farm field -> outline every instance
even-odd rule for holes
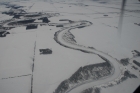
[[[140,15],[140,2],[137,0],[127,0],[124,11],[122,27],[121,32],[118,31],[118,27],[121,9],[122,0],[1,0],[0,3],[0,93],[133,93],[140,84]]]

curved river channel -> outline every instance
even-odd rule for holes
[[[82,45],[77,44],[75,40],[74,41],[74,36],[72,35],[70,31],[74,29],[79,28],[86,27],[92,25],[92,23],[88,21],[77,21],[79,22],[75,22],[69,25],[69,27],[65,27],[55,33],[54,38],[55,41],[62,46],[72,49],[81,51],[85,53],[89,53],[97,55],[101,57],[102,57],[106,58],[112,67],[112,70],[110,75],[106,77],[101,78],[97,80],[91,80],[75,85],[77,86],[72,87],[65,92],[66,93],[80,93],[82,88],[82,90],[88,86],[92,86],[91,87],[96,85],[97,86],[103,84],[105,84],[109,82],[114,80],[115,79],[120,76],[121,71],[120,68],[119,61],[114,58],[106,53],[103,52],[95,49],[93,48],[86,47]]]

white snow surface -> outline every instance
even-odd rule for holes
[[[58,86],[61,82],[67,79],[81,67],[92,64],[101,63],[105,61],[96,55],[85,53],[79,51],[66,48],[58,44],[54,39],[54,34],[61,29],[54,26],[50,26],[38,26],[38,29],[26,30],[26,27],[17,27],[7,31],[11,33],[2,39],[0,36],[0,93],[31,93],[31,77],[33,73],[33,93],[53,93]],[[60,22],[59,19],[67,19],[75,21],[81,20],[85,20],[89,21],[93,23],[91,26],[83,28],[77,28],[70,31],[75,37],[76,42],[81,45],[92,47],[96,49],[104,52],[119,60],[123,58],[132,58],[133,56],[131,51],[136,50],[140,51],[140,26],[133,24],[136,23],[140,23],[140,2],[137,0],[127,0],[126,10],[124,15],[123,26],[121,36],[121,40],[118,36],[118,28],[118,22],[120,14],[121,0],[1,0],[1,2],[6,1],[17,5],[26,6],[22,8],[27,12],[35,12],[56,13],[60,13],[60,16],[53,17],[49,18],[50,23],[69,23],[67,22]],[[125,81],[118,85],[111,87],[102,89],[100,93],[132,93],[137,87],[140,83],[140,75],[138,70],[132,69],[130,64],[127,68],[129,70],[133,73],[139,77],[135,79],[129,79]],[[1,12],[10,10],[1,4],[0,6],[0,21],[13,18],[12,17],[1,13]],[[92,84],[92,83],[81,86],[76,90],[72,90],[71,93],[78,93],[88,88],[92,87],[97,84]],[[51,55],[40,55],[39,49],[44,49],[47,48],[51,48],[53,52]],[[33,58],[34,60],[34,71],[32,74],[32,70]],[[102,84],[102,81],[107,82],[111,80],[105,81],[101,79],[98,84]],[[140,62],[140,58],[133,58],[139,62]],[[139,10],[139,12],[134,12],[134,10]],[[133,64],[134,65],[140,70],[137,65]],[[105,1],[107,3],[101,3]],[[103,16],[107,14],[109,16]],[[133,63],[132,60],[129,62]],[[115,79],[118,75],[117,73]]]

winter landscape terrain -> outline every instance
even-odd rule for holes
[[[121,9],[122,0],[0,0],[0,93],[133,93],[136,88],[140,85],[140,0],[127,0],[124,11],[122,27],[122,31],[120,32],[118,31],[118,27]]]

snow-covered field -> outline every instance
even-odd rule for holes
[[[131,93],[139,86],[140,82],[140,66],[134,63],[135,59],[139,65],[140,63],[140,19],[140,2],[137,0],[127,0],[125,8],[123,21],[122,28],[121,38],[119,38],[118,33],[118,25],[122,0],[0,0],[0,36],[2,31],[5,31],[11,33],[6,35],[6,37],[0,37],[0,93]],[[77,80],[77,82],[71,82],[70,77],[74,76],[74,73],[78,72],[79,67],[93,66],[94,68],[103,63],[107,62],[111,65],[110,74],[102,75],[106,73],[99,69],[96,71],[103,73],[100,78],[94,79],[91,73],[93,70],[93,68],[88,69],[87,73],[85,74],[81,71],[73,80],[79,76],[82,72],[82,76],[89,74],[88,79]],[[40,49],[45,49],[48,48],[52,50],[52,54],[40,54]],[[50,21],[49,23],[40,21],[40,18],[44,18],[44,14]],[[21,20],[26,20],[24,19],[30,20],[31,19],[36,21],[30,23],[21,23]],[[28,26],[33,24],[38,25],[36,29],[31,29],[27,30]],[[14,11],[14,14],[6,14],[6,11]],[[90,88],[93,90],[90,92],[84,92],[85,90]],[[12,18],[16,15],[20,15],[20,19],[16,18]],[[126,64],[123,63],[122,59],[124,59],[127,58]],[[129,75],[125,75],[125,71],[129,71]],[[28,17],[31,15],[37,15],[37,17]],[[13,8],[20,6],[20,8],[15,9]],[[68,84],[62,81],[70,82]],[[94,90],[97,88],[100,90],[98,91]],[[61,21],[66,19],[68,21]],[[8,29],[11,27],[16,27],[14,28]],[[103,68],[103,65],[99,68]]]

